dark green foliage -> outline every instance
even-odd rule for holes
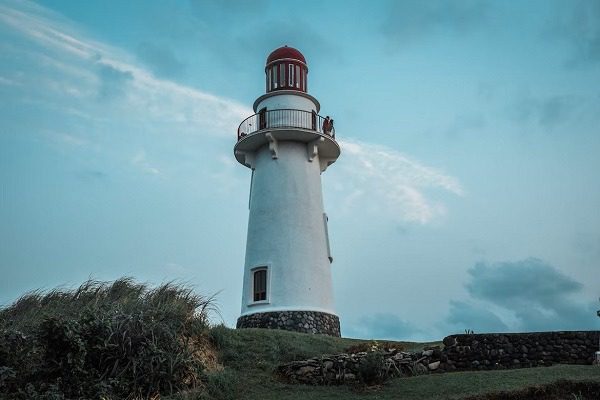
[[[172,284],[166,284],[154,289],[150,289],[129,279],[121,279],[111,283],[87,282],[74,291],[55,290],[45,294],[37,292],[22,297],[10,307],[0,310],[0,397],[18,399],[63,399],[109,397],[115,399],[134,395],[145,397],[201,386],[202,363],[194,351],[195,340],[208,328],[208,313],[212,308],[212,299],[193,294],[190,289]]]
[[[358,378],[361,383],[368,385],[374,385],[383,383],[387,377],[385,373],[384,364],[384,356],[383,352],[379,350],[375,350],[367,353],[365,357],[361,359],[358,368]]]

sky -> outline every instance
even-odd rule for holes
[[[240,311],[251,171],[236,162],[233,153],[238,123],[253,113],[252,102],[264,92],[264,64],[269,52],[285,44],[304,53],[309,67],[309,92],[321,102],[321,114],[333,116],[342,156],[322,175],[325,209],[329,217],[334,295],[344,337],[434,341],[452,333],[600,329],[600,185],[600,1],[343,1],[94,1],[44,0],[40,2],[0,0],[0,304],[9,305],[28,290],[75,287],[86,279],[113,280],[126,275],[153,285],[173,280],[190,285],[206,297],[215,294],[220,313],[212,321],[234,327]]]

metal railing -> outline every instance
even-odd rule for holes
[[[247,118],[239,125],[237,135],[238,141],[247,136],[265,129],[280,128],[297,128],[311,130],[328,135],[335,139],[335,128],[326,129],[324,125],[325,118],[314,112],[292,109],[278,109],[274,110],[269,110],[257,113]]]

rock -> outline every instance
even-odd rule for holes
[[[432,356],[434,351],[432,350],[426,350],[422,352],[422,356],[430,357]]]
[[[356,380],[356,375],[352,373],[345,373],[343,377],[343,378],[345,381]]]
[[[297,373],[301,375],[308,375],[313,373],[316,368],[312,366],[304,366],[299,369]]]
[[[440,361],[435,361],[437,362],[429,363],[428,365],[428,369],[431,371],[437,370],[438,369],[440,365]]]

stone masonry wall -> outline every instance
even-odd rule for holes
[[[335,315],[321,312],[309,311],[282,311],[280,312],[274,312],[256,313],[238,318],[236,328],[256,328],[279,329],[298,332],[314,334],[323,334],[331,336],[340,337],[340,325],[339,318]]]
[[[378,353],[366,352],[350,354],[327,355],[303,361],[296,361],[279,366],[277,373],[282,379],[290,383],[301,383],[318,385],[341,384],[355,382],[360,379],[361,367],[370,356],[377,354],[380,358],[381,375],[386,377],[399,376],[409,376],[427,373],[440,373],[454,371],[483,370],[548,366],[559,363],[574,364],[593,364],[595,352],[599,350],[600,331],[572,331],[565,332],[512,333],[502,334],[463,334],[447,336],[444,340],[444,348],[430,347],[420,352],[405,352],[393,349],[378,350]]]
[[[462,334],[448,336],[443,340],[445,347],[442,353],[440,369],[448,371],[459,370],[517,368],[527,367],[544,366],[560,363],[569,364],[592,364],[599,345],[600,331],[566,331],[564,332],[509,333],[503,334]]]

